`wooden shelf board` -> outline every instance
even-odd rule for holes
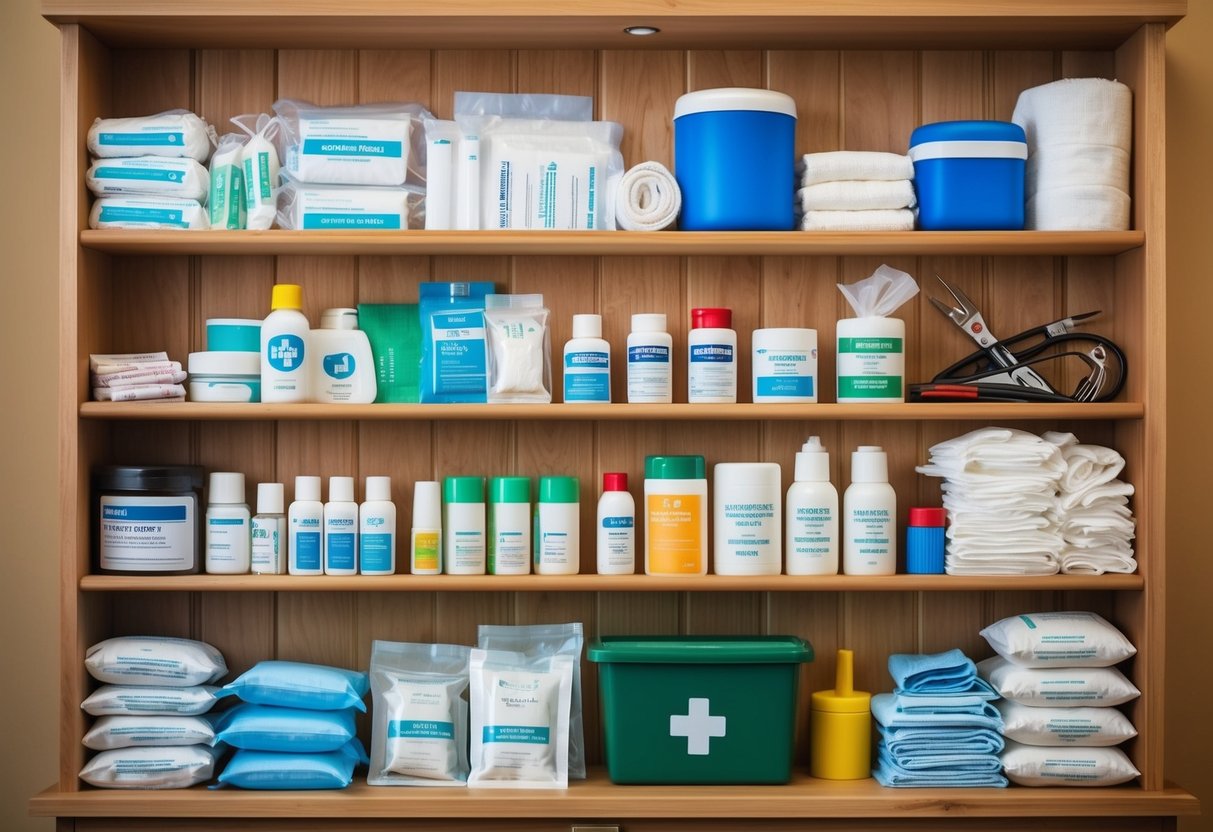
[[[873,576],[832,575],[826,576],[726,576],[714,575],[687,577],[582,574],[573,576],[507,575],[464,576],[399,574],[388,576],[205,575],[188,576],[90,575],[80,578],[80,588],[85,591],[191,591],[242,592],[246,591],[335,592],[357,591],[380,592],[580,592],[605,591],[658,592],[684,591],[697,592],[977,591],[1046,591],[1087,590],[1140,591],[1146,584],[1141,574],[1061,575],[1047,577],[915,575]]]
[[[1032,47],[1109,48],[1121,44],[1144,22],[1174,23],[1187,11],[1184,0],[1086,0],[1081,9],[1047,0],[933,0],[908,4],[877,0],[827,0],[811,3],[777,0],[738,3],[733,0],[601,0],[592,3],[542,0],[502,3],[491,0],[447,0],[441,3],[400,3],[395,0],[348,0],[336,6],[304,0],[178,0],[172,3],[141,0],[43,0],[42,13],[56,23],[82,23],[104,41],[113,45],[219,47],[260,46],[394,48],[423,42],[431,47],[538,47],[653,48],[794,46],[798,48],[896,47],[912,41],[918,48]],[[660,34],[641,39],[624,34],[623,27],[640,24],[659,27]]]
[[[85,419],[152,421],[417,421],[446,420],[489,421],[519,420],[554,421],[815,421],[845,420],[876,421],[1139,420],[1145,415],[1142,403],[1062,404],[1012,403],[798,404],[578,404],[496,405],[456,404],[234,404],[187,402],[87,402],[80,404],[80,416]]]
[[[1026,231],[980,232],[777,232],[475,231],[201,231],[92,229],[79,232],[82,246],[111,254],[142,255],[619,255],[676,256],[688,255],[777,256],[812,255],[1113,255],[1142,246],[1146,236],[1141,232],[1064,232]]]
[[[370,787],[360,780],[345,790],[292,792],[190,789],[155,791],[97,790],[65,792],[53,787],[32,798],[29,805],[31,815],[67,817],[244,818],[545,818],[558,817],[608,819],[647,818],[846,818],[1102,817],[1195,815],[1200,804],[1193,794],[1174,786],[1147,792],[1135,786],[1109,788],[905,789],[883,788],[873,780],[828,782],[797,775],[787,786],[615,786],[599,771],[592,771],[588,780],[571,784],[569,790],[522,790]]]

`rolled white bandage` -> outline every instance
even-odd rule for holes
[[[633,231],[658,231],[675,228],[681,207],[681,192],[673,174],[661,162],[645,161],[632,167],[622,177],[616,202],[616,224],[619,229]]]
[[[143,156],[189,157],[199,162],[206,162],[215,144],[214,129],[194,113],[183,110],[172,110],[153,115],[130,118],[96,119],[87,136],[87,149],[95,158]]]
[[[210,181],[209,173],[200,163],[190,158],[168,158],[160,156],[143,156],[139,157],[95,160],[86,174],[86,184],[92,193],[99,196],[115,194],[134,194],[166,196],[203,201],[207,197]]]
[[[178,229],[203,230],[210,228],[207,212],[197,200],[166,197],[136,196],[108,196],[96,200],[90,212],[89,224],[92,229],[109,228]]]

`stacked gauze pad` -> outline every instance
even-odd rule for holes
[[[1117,478],[1127,463],[1116,450],[1100,446],[1080,444],[1075,436],[1069,433],[1047,432],[1041,438],[1060,448],[1067,469],[1060,480],[1054,516],[1064,543],[1060,556],[1063,573],[1101,574],[1105,572],[1134,573],[1138,567],[1134,555],[1135,519],[1128,503],[1135,487]]]
[[[1128,230],[1130,217],[1129,170],[1132,135],[1132,93],[1125,84],[1100,78],[1064,79],[1022,91],[1011,119],[1025,131],[1029,151],[1025,169],[1026,228],[1042,230]]]
[[[166,352],[127,354],[90,354],[90,381],[95,401],[159,401],[164,402],[183,401],[185,396],[184,382],[187,376],[179,361],[171,361]]]
[[[1006,787],[1007,782],[1000,772],[999,752],[1003,750],[1002,719],[991,701],[998,697],[992,688],[978,676],[975,664],[958,649],[938,654],[895,654],[889,657],[888,669],[897,686],[892,694],[879,694],[872,699],[872,712],[876,720],[879,737],[877,748],[878,762],[872,776],[885,787]]]
[[[84,746],[100,752],[86,763],[78,776],[88,784],[102,788],[153,789],[185,788],[212,778],[218,757],[212,720],[205,715],[216,701],[216,688],[208,685],[228,673],[221,653],[207,643],[183,639],[146,636],[112,638],[88,648],[84,662],[89,673],[104,685],[92,693],[80,706],[97,720],[83,738]]]
[[[981,634],[998,654],[978,664],[980,674],[1006,700],[997,706],[1003,717],[1006,746],[1002,756],[1006,776],[1019,785],[1107,786],[1125,782],[1140,774],[1118,745],[1138,734],[1130,721],[1115,707],[1140,695],[1136,687],[1112,666],[1135,655],[1136,650],[1120,631],[1097,614],[1089,612],[1056,612],[1012,616],[983,629]]]
[[[801,187],[796,194],[797,212],[802,215],[800,228],[807,231],[908,231],[914,229],[916,198],[913,183],[913,165],[908,156],[882,152],[854,151],[831,151],[804,155],[797,165],[801,175]]]

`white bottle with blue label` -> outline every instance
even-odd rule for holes
[[[245,500],[245,482],[243,472],[212,472],[209,477],[208,490],[208,506],[205,518],[206,525],[205,546],[205,569],[208,574],[244,574],[250,572],[250,512]]]
[[[367,476],[365,483],[365,500],[359,508],[359,538],[360,570],[362,575],[390,575],[396,572],[396,508],[391,498],[391,478],[387,476]]]
[[[289,574],[317,576],[323,574],[322,554],[323,550],[323,505],[321,501],[321,479],[317,476],[296,476],[295,481],[295,498],[289,507],[288,518],[288,553]]]
[[[666,331],[667,319],[664,313],[640,313],[631,316],[631,332],[627,339],[627,399],[629,403],[672,403],[672,336]]]
[[[693,403],[735,403],[737,399],[737,342],[736,333],[731,327],[731,310],[726,308],[693,308],[691,312],[691,330],[688,336],[689,366],[688,379],[688,402]]]
[[[358,537],[359,513],[354,497],[354,477],[333,476],[329,478],[329,501],[324,504],[323,514],[324,526],[324,575],[350,576],[358,574],[359,562]]]
[[[611,402],[610,385],[610,344],[602,338],[602,320],[599,314],[574,314],[571,338],[564,347],[564,379],[563,402],[568,403],[607,403]]]
[[[310,398],[314,402],[365,404],[374,402],[377,391],[376,371],[369,340],[365,332],[358,329],[358,312],[352,308],[327,309],[322,312],[320,328],[310,332],[310,348],[312,352]]]
[[[309,377],[307,364],[310,327],[307,318],[302,312],[302,287],[294,284],[278,284],[273,287],[271,311],[261,326],[261,401],[269,403],[304,402],[308,400]]]

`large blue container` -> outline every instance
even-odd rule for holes
[[[1024,226],[1024,174],[1027,146],[1023,129],[1013,123],[993,121],[954,121],[923,125],[912,132],[909,153],[915,168],[915,184],[919,206],[919,228],[923,230],[1022,230]]]
[[[794,227],[793,206],[795,153],[794,146],[796,115],[795,102],[788,95],[768,90],[741,88],[718,88],[688,93],[677,99],[674,116],[675,175],[683,196],[679,228],[692,231],[738,230],[790,230]]]

